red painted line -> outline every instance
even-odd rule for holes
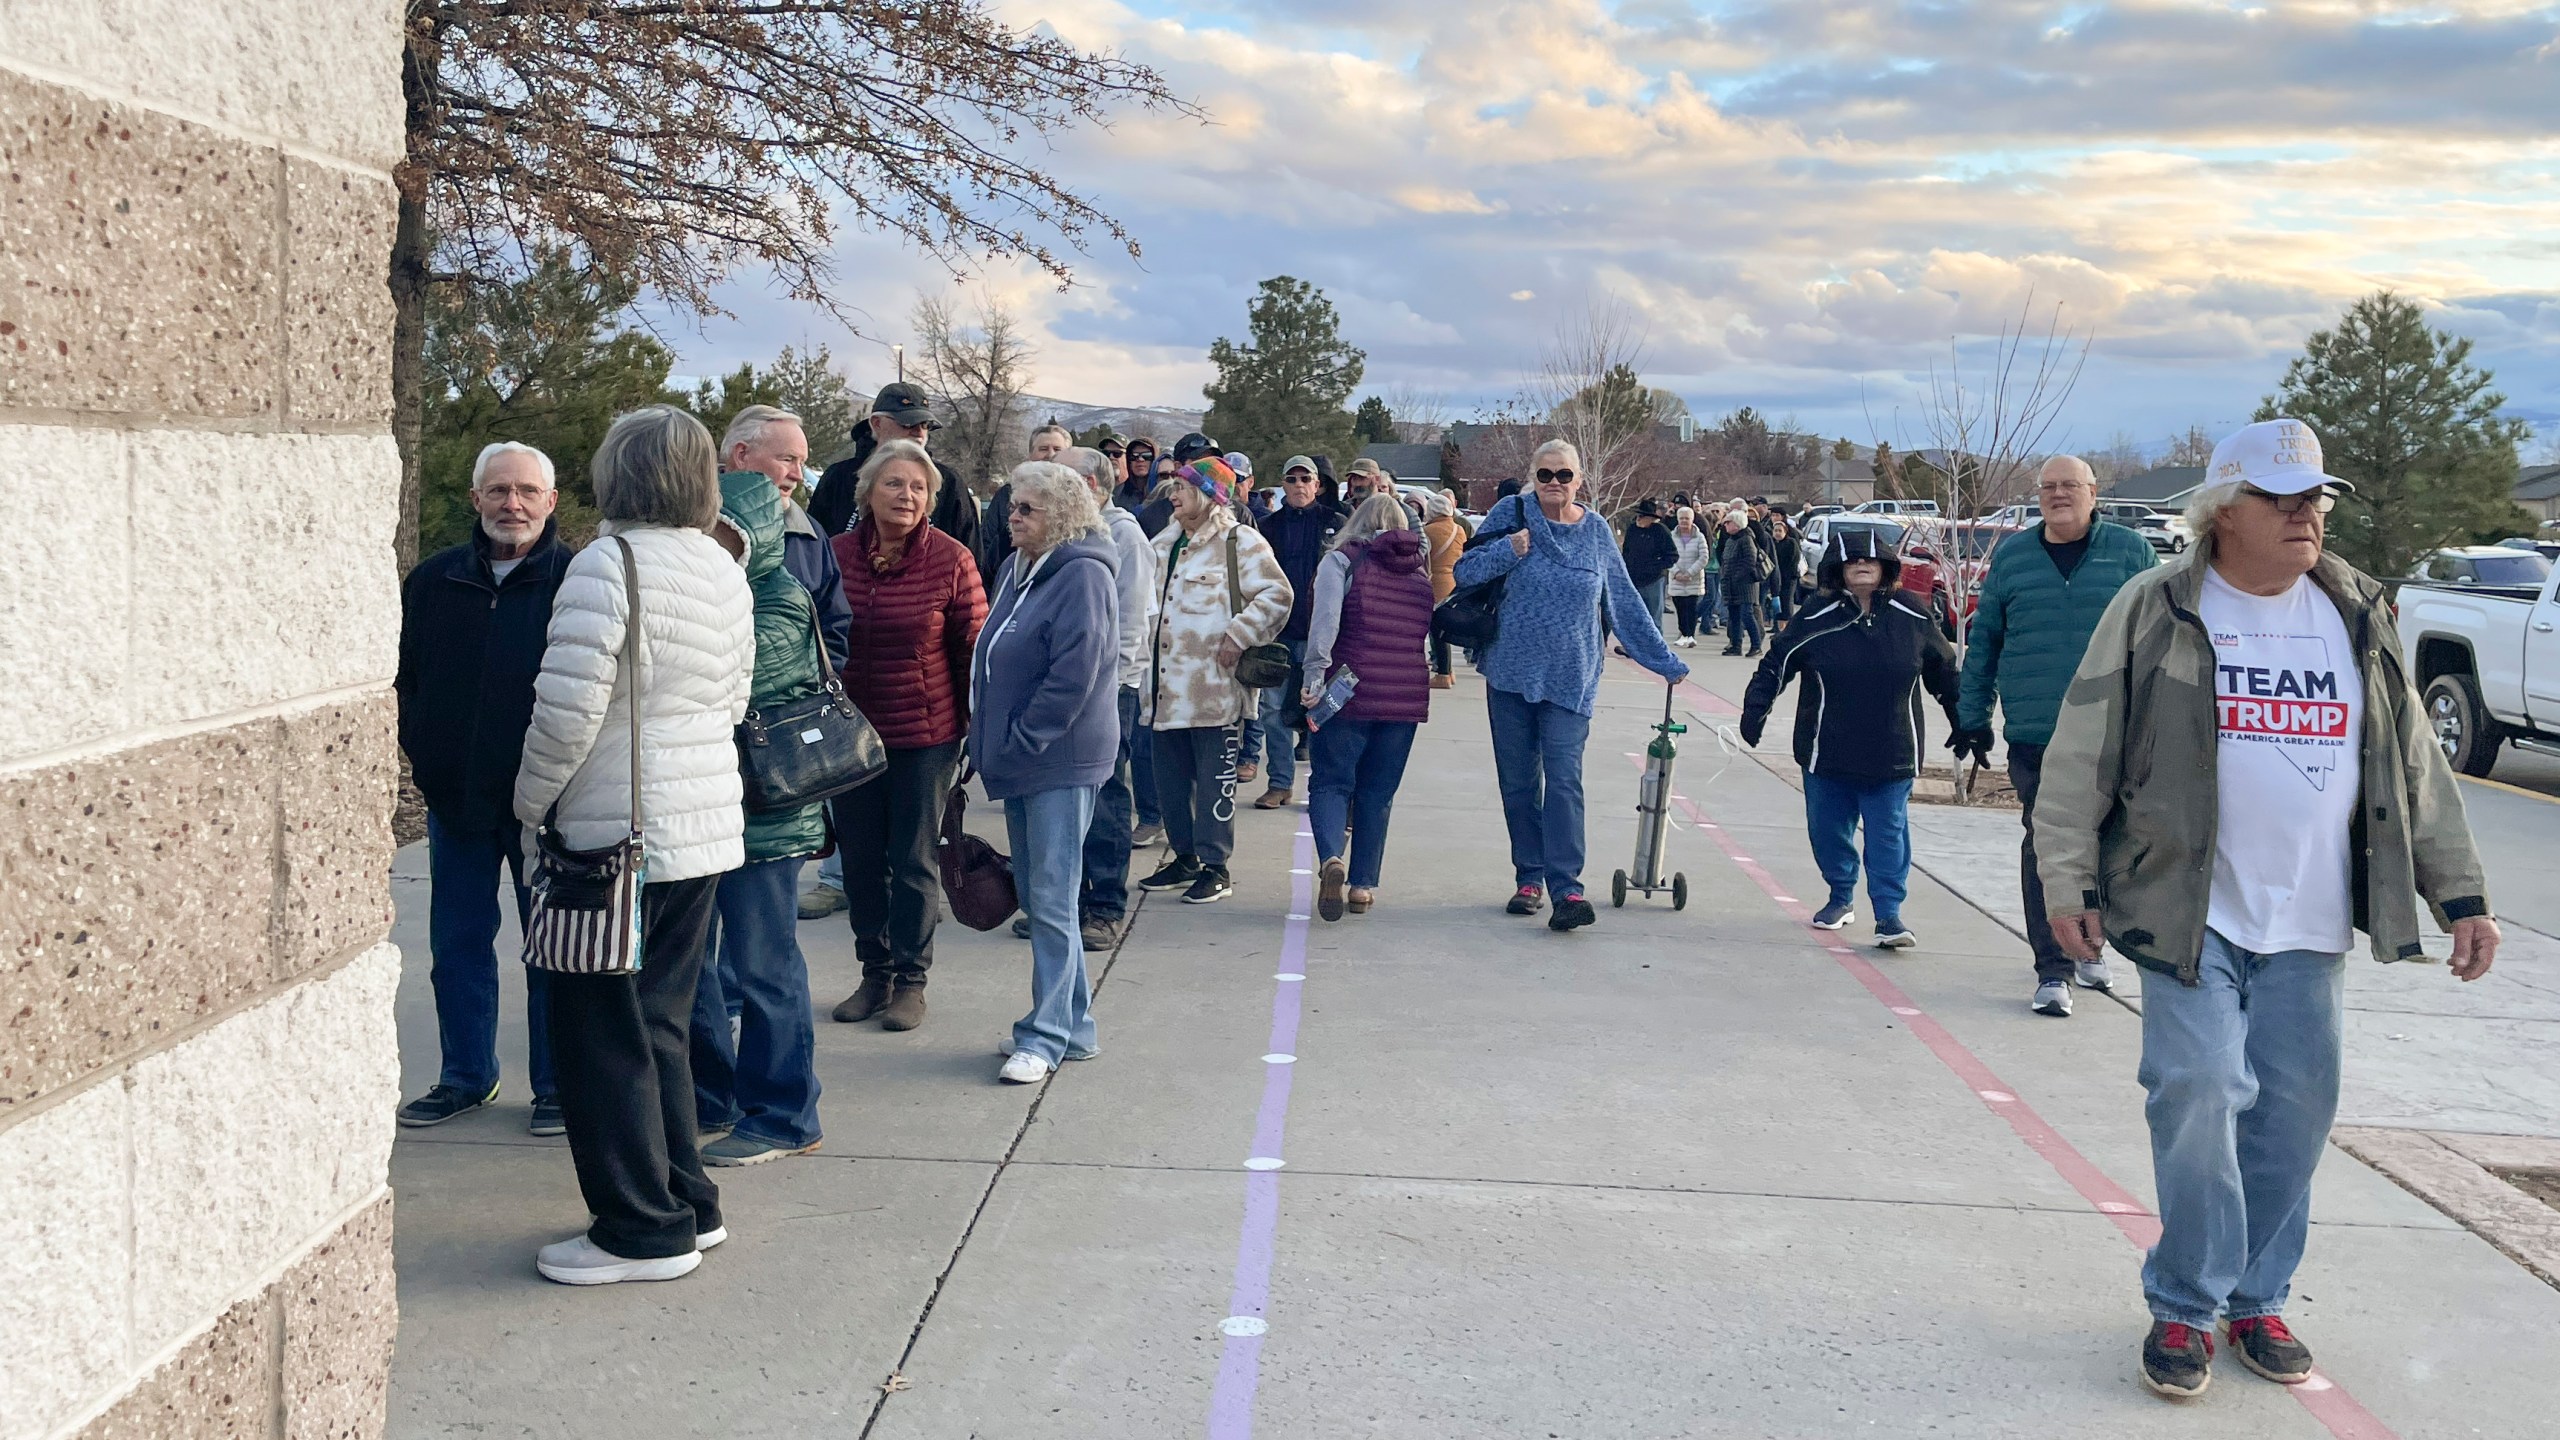
[[[2136,1246],[2149,1248],[2160,1235],[2159,1219],[2082,1154],[2011,1087],[1862,954],[1836,939],[1817,938],[1814,942],[1880,1002],[2033,1151]],[[2294,1398],[2338,1440],[2400,1440],[2395,1432],[2322,1371],[2308,1381],[2287,1388]],[[1673,796],[1691,822],[1797,924],[1808,925],[1813,911],[1787,891],[1757,860],[1744,853],[1694,800]],[[1733,706],[1685,681],[1679,689],[1698,708],[1736,714]]]

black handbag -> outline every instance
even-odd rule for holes
[[[1500,612],[1508,580],[1508,574],[1484,581],[1461,585],[1433,608],[1430,632],[1435,640],[1452,647],[1480,652],[1491,646],[1498,636]],[[1488,525],[1465,543],[1466,551],[1505,540],[1522,526],[1494,528],[1488,515]]]
[[[940,879],[952,916],[975,931],[991,931],[1005,924],[1021,906],[1010,860],[987,841],[969,833],[965,827],[966,787],[974,769],[965,763],[957,781],[946,797],[936,860]]]
[[[1293,665],[1287,645],[1275,641],[1247,648],[1243,651],[1234,673],[1237,682],[1251,689],[1264,690],[1289,685],[1297,667]],[[1240,615],[1243,607],[1240,586],[1237,576],[1239,537],[1237,530],[1231,527],[1228,534],[1226,552],[1228,587],[1230,591],[1231,613]]]
[[[823,679],[820,691],[769,709],[750,709],[736,731],[745,809],[751,812],[791,808],[821,801],[856,789],[883,774],[889,761],[877,732],[846,694],[828,656],[822,636],[814,636]]]

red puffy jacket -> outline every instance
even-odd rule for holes
[[[871,559],[879,537],[874,523],[868,518],[832,540],[851,617],[843,682],[849,695],[891,750],[924,748],[959,740],[967,729],[969,673],[973,649],[988,610],[975,558],[966,546],[933,527],[918,527],[899,561],[885,570],[875,569]]]

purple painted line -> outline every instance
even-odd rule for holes
[[[1266,1169],[1246,1171],[1244,1211],[1226,1320],[1266,1321],[1279,1205],[1279,1172]],[[1248,1440],[1252,1433],[1263,1333],[1226,1333],[1207,1424],[1210,1440]],[[1292,893],[1281,953],[1281,973],[1304,974],[1308,917],[1312,912],[1313,839],[1302,818],[1296,839]],[[1295,1064],[1262,1062],[1265,1080],[1249,1158],[1284,1159],[1285,1126]],[[1304,981],[1275,981],[1268,1053],[1295,1054]]]

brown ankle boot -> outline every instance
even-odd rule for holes
[[[882,1028],[888,1031],[907,1031],[920,1027],[926,1015],[925,986],[920,982],[900,981],[893,986],[887,1005],[881,1010]]]
[[[831,1018],[840,1023],[855,1023],[869,1018],[880,1011],[890,1000],[891,978],[887,971],[866,971],[861,986],[833,1009]]]

